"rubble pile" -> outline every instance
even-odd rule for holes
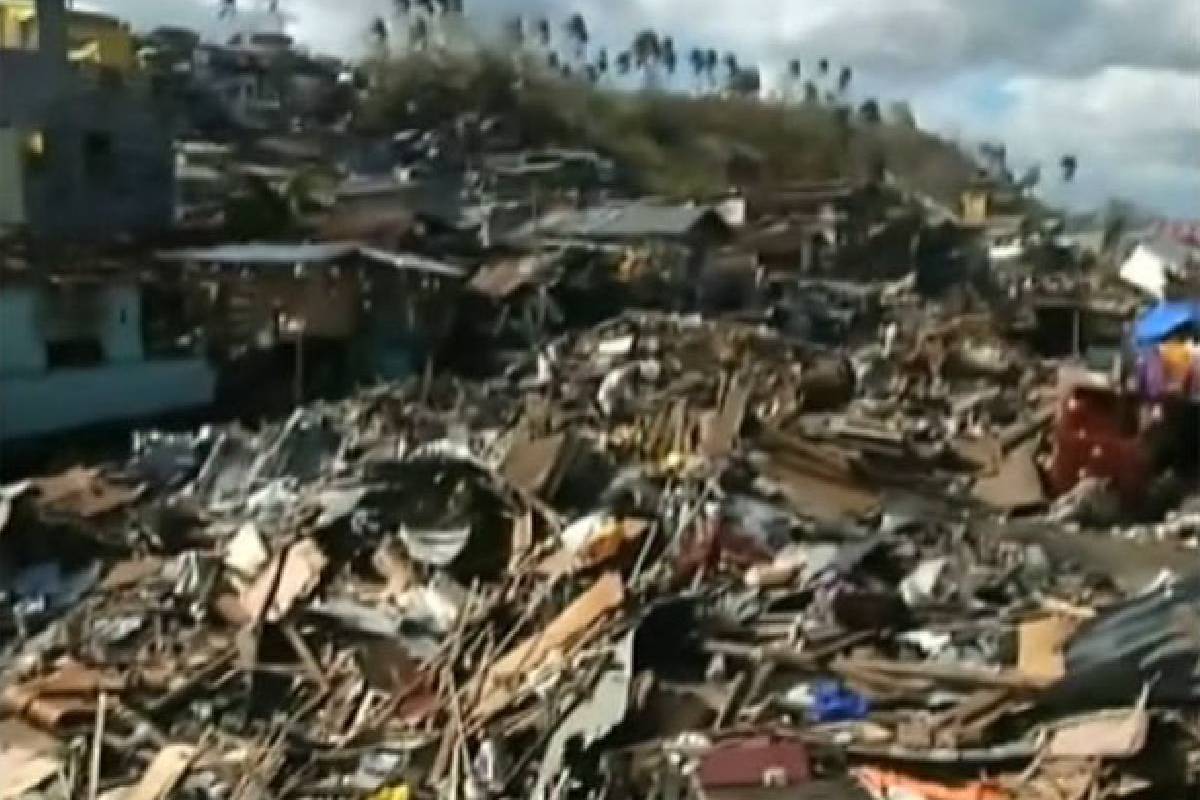
[[[1164,579],[1136,593],[1008,531],[1002,514],[1050,507],[1039,475],[1058,401],[1053,370],[1017,356],[982,317],[895,325],[844,357],[749,324],[632,312],[544,345],[501,378],[473,383],[439,375],[363,390],[344,402],[299,408],[286,422],[251,432],[236,426],[137,436],[129,462],[16,483],[0,493],[1,798],[614,798],[851,797],[984,798],[1183,797],[1197,770],[1196,674],[1200,582]],[[1086,481],[1048,517],[1065,520],[1094,493]]]

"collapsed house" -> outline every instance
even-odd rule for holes
[[[181,264],[206,321],[208,351],[222,364],[231,395],[244,397],[272,386],[290,402],[313,391],[321,394],[342,391],[359,379],[401,377],[420,369],[454,322],[447,313],[464,273],[459,267],[414,255],[396,254],[351,242],[288,245],[248,244],[159,252],[162,262]]]

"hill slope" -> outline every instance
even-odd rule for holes
[[[959,149],[908,122],[868,121],[848,108],[822,105],[779,105],[742,97],[695,96],[661,92],[625,92],[554,76],[537,66],[493,54],[439,54],[411,56],[371,67],[377,84],[359,115],[362,126],[379,131],[410,127],[434,128],[464,112],[506,116],[518,134],[520,145],[592,148],[617,160],[642,191],[673,196],[704,194],[727,188],[726,166],[734,153],[750,153],[772,180],[819,180],[864,177],[886,168],[911,187],[946,202],[953,199],[974,173],[974,165]]]

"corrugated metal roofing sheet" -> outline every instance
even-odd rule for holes
[[[613,239],[648,237],[679,237],[687,234],[707,215],[715,213],[707,206],[656,205],[640,202],[632,202],[551,212],[535,222],[521,227],[514,235],[518,237],[541,235],[584,238]]]
[[[157,256],[160,260],[193,262],[222,265],[257,265],[290,266],[298,264],[325,264],[356,255],[403,270],[411,270],[452,277],[463,277],[466,272],[457,266],[416,255],[393,253],[353,242],[329,242],[321,243],[279,244],[257,243],[220,245],[212,247],[159,252]]]

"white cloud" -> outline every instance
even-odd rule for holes
[[[1005,81],[1006,108],[991,125],[966,128],[980,139],[989,136],[1005,141],[1020,160],[1018,166],[1035,161],[1042,164],[1043,189],[1048,199],[1079,206],[1094,205],[1115,194],[1148,200],[1178,214],[1200,215],[1200,73],[1162,69],[1110,67],[1082,77],[1022,75]],[[1063,184],[1058,176],[1058,160],[1065,152],[1078,156],[1080,166],[1074,185]]]

